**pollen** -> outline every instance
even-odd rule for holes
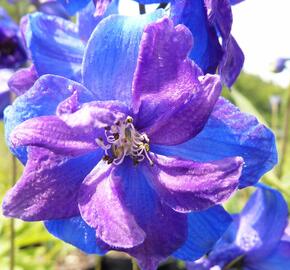
[[[105,161],[109,164],[113,163],[113,164],[117,165],[121,164],[124,160],[127,155],[133,160],[133,164],[137,165],[141,162],[146,159],[149,161],[150,165],[154,165],[149,155],[150,148],[149,143],[150,142],[148,136],[144,133],[139,133],[135,128],[133,124],[133,118],[129,116],[123,121],[117,121],[114,125],[106,127],[104,130],[105,134],[105,140],[97,137],[96,142],[105,152],[103,159]]]

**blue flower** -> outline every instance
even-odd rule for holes
[[[284,237],[284,232],[287,225],[287,218],[288,214],[287,203],[279,192],[266,186],[260,185],[255,193],[253,194],[240,214],[233,216],[234,221],[206,258],[198,262],[188,264],[190,270],[229,269],[266,270],[283,270],[290,269],[290,243],[289,238]]]
[[[41,76],[31,89],[16,99],[14,103],[5,110],[5,126],[7,141],[11,149],[26,166],[22,178],[6,196],[3,204],[4,214],[30,221],[46,220],[46,227],[51,233],[89,253],[103,253],[110,249],[123,250],[136,257],[143,269],[150,270],[155,269],[158,263],[170,255],[187,260],[199,257],[208,252],[227,227],[230,221],[226,212],[220,207],[214,205],[228,198],[238,186],[242,187],[256,183],[261,176],[275,165],[277,157],[274,137],[271,131],[257,122],[254,117],[244,114],[223,98],[219,98],[222,87],[218,75],[204,75],[198,66],[188,58],[193,42],[191,33],[184,25],[175,26],[171,20],[164,18],[156,22],[162,15],[161,11],[137,18],[113,15],[98,24],[87,44],[80,74],[82,84],[54,75]]]
[[[10,104],[10,97],[9,88],[7,83],[9,79],[13,73],[13,70],[7,69],[0,69],[0,117],[1,121],[3,117],[3,112],[6,107]]]

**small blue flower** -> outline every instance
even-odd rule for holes
[[[256,192],[253,194],[240,214],[233,216],[234,220],[232,224],[221,238],[207,257],[198,262],[188,264],[188,270],[227,269],[256,270],[283,270],[290,269],[290,239],[284,236],[285,229],[287,225],[287,221],[288,211],[286,202],[278,191],[263,185],[259,185]]]

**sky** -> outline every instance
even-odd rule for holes
[[[245,55],[244,71],[256,74],[266,80],[274,82],[286,87],[290,82],[290,68],[279,74],[275,74],[270,71],[272,63],[279,57],[290,57],[290,0],[245,0],[245,1],[233,7],[233,11],[234,21],[232,31],[233,36],[236,38]],[[122,0],[120,10],[121,13],[129,15],[138,13],[138,7],[137,3],[131,0]]]

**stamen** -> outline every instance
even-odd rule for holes
[[[105,150],[105,155],[102,159],[108,163],[108,164],[112,163],[116,165],[121,164],[124,160],[126,156],[130,156],[132,158],[134,165],[137,165],[145,159],[145,158],[149,161],[150,165],[154,165],[148,153],[150,152],[149,140],[148,136],[144,133],[140,134],[135,128],[133,124],[133,117],[128,116],[125,121],[118,121],[113,125],[105,128],[105,137],[108,144],[105,144],[104,140],[101,138],[96,139],[96,143],[103,149]]]

